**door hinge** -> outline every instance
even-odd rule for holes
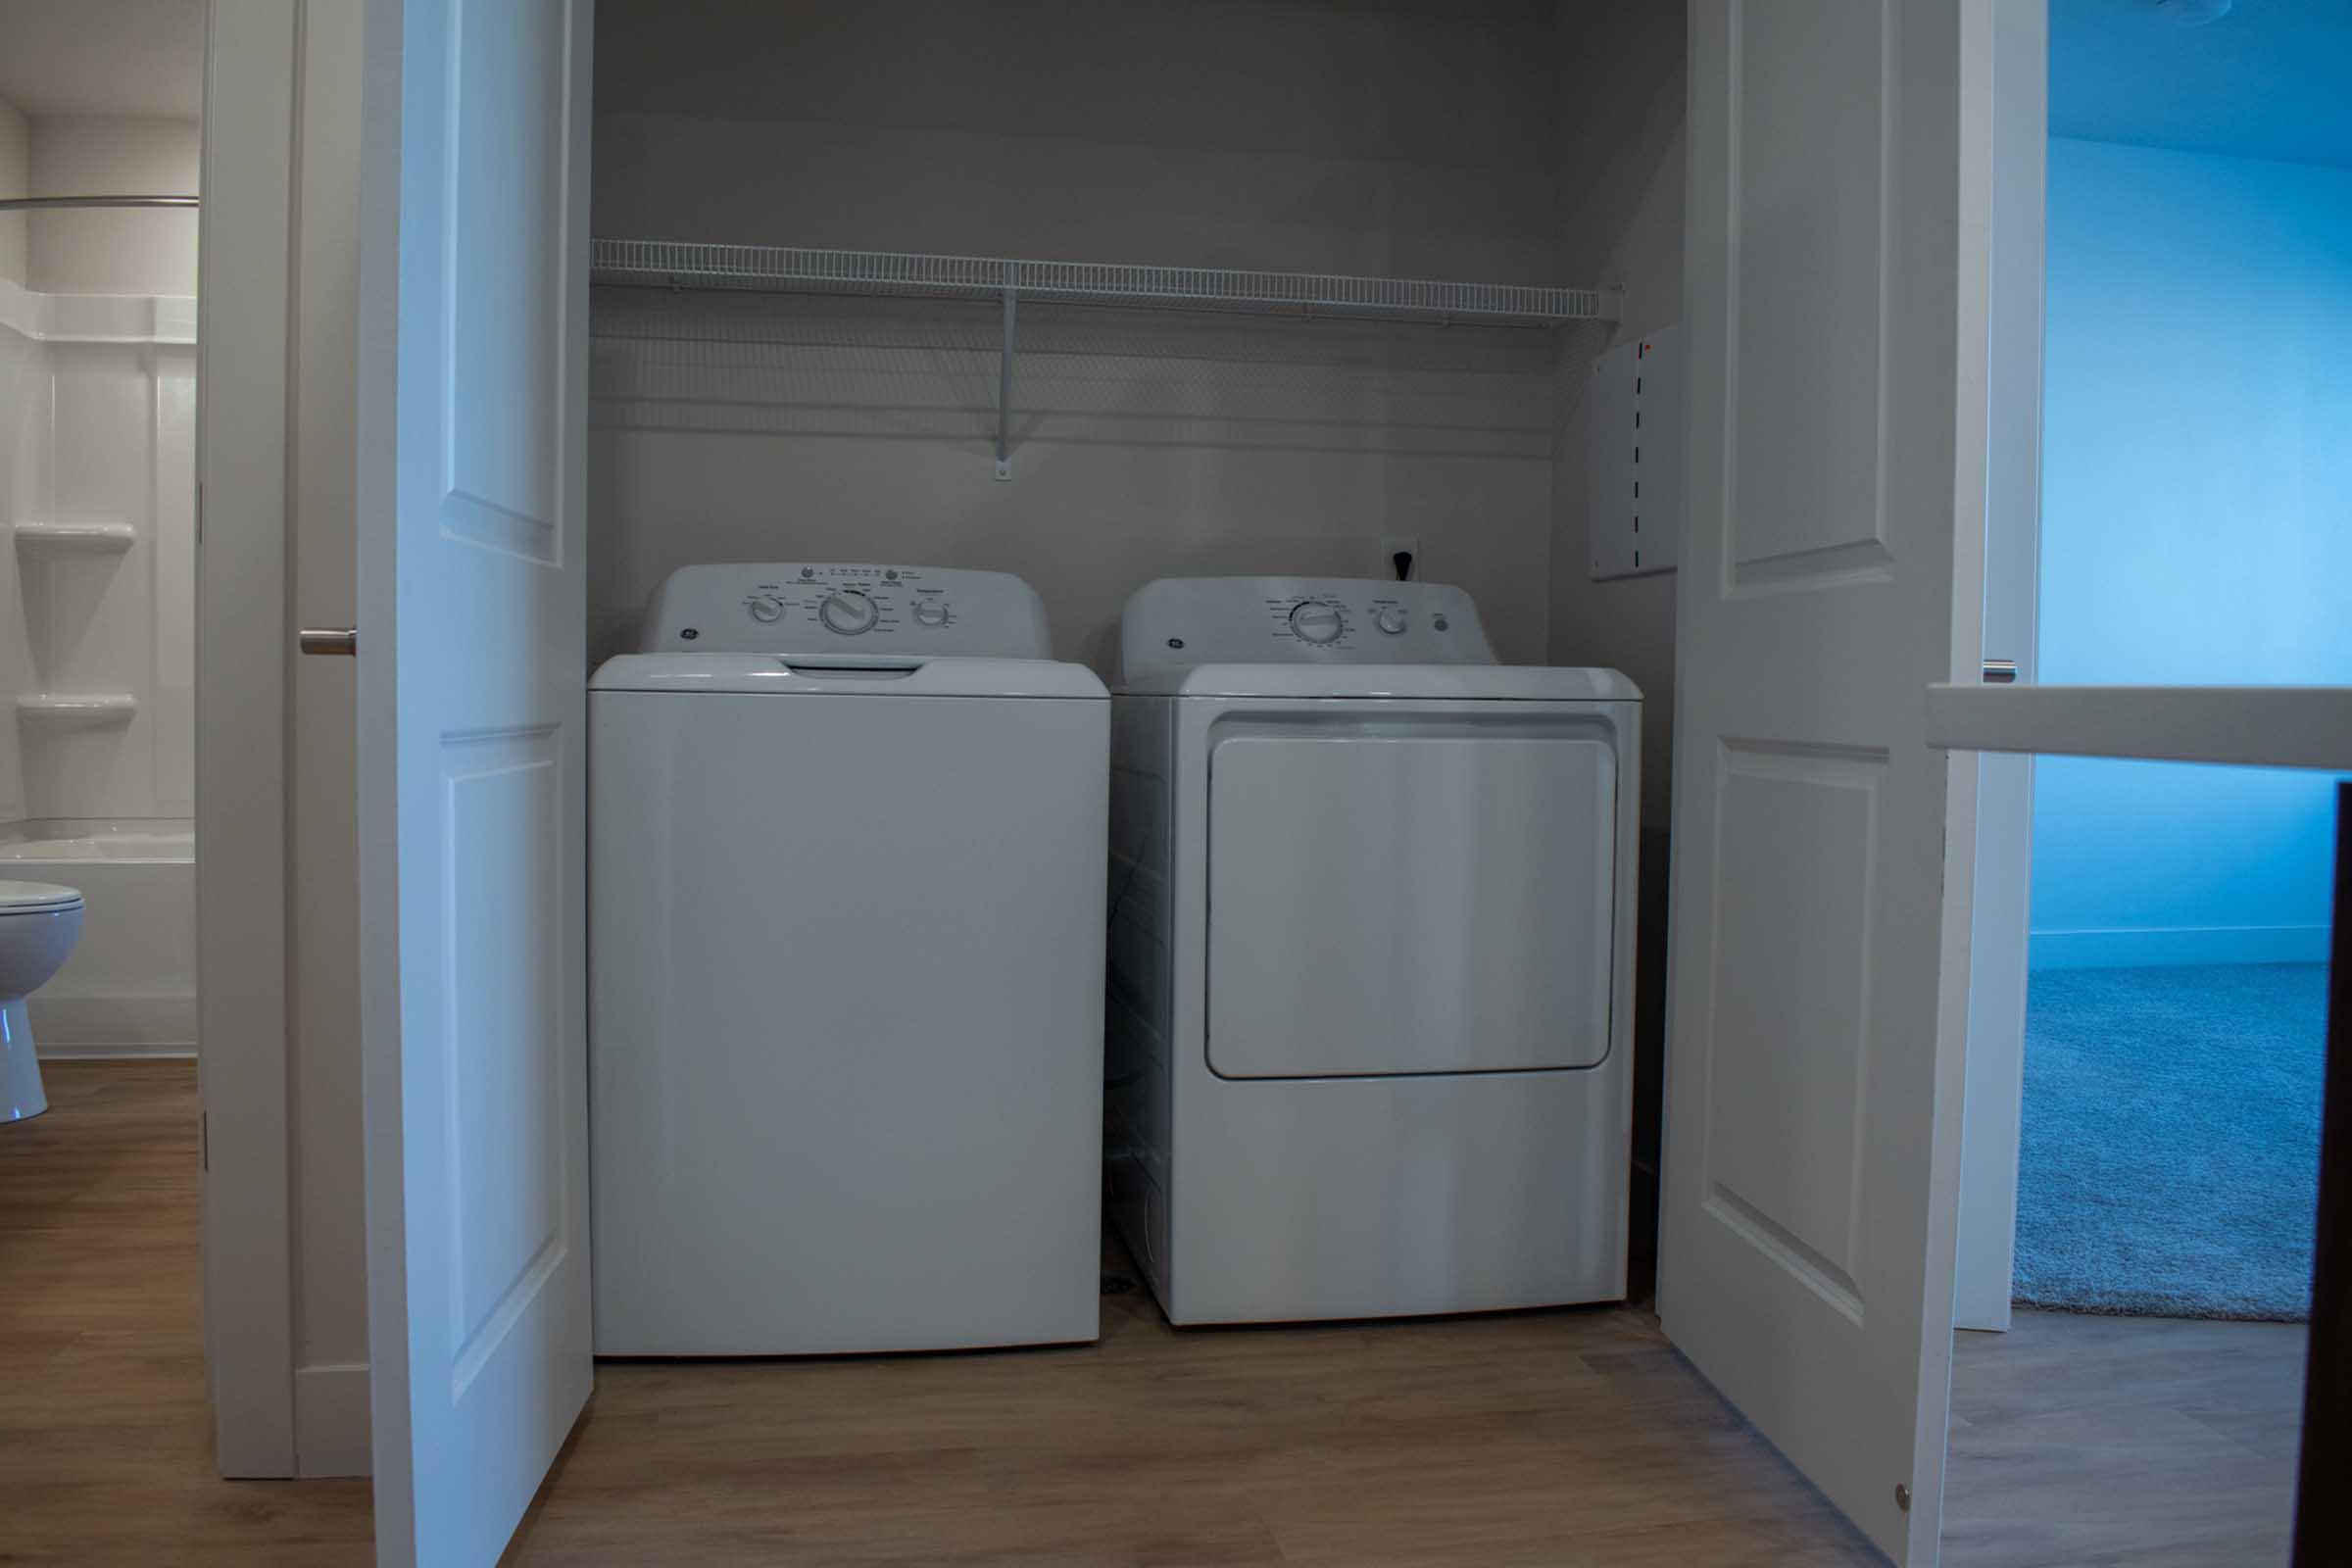
[[[1897,1483],[1894,1490],[1896,1505],[1900,1511],[1906,1512],[1910,1511],[1912,1497],[1910,1490],[1906,1484]]]

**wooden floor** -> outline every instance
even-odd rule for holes
[[[1944,1568],[2261,1568],[2287,1563],[2301,1410],[2306,1329],[2299,1325],[2098,1317],[2020,1311],[2007,1335],[1963,1333],[1958,1336],[1944,1515]]]
[[[214,1471],[200,1322],[195,1071],[192,1061],[42,1064],[52,1108],[44,1117],[0,1128],[0,1562],[318,1564],[367,1562],[370,1526],[367,1482],[222,1483]]]
[[[1666,1347],[1647,1313],[1605,1309],[1375,1326],[1173,1334],[1141,1293],[1105,1298],[1103,1343],[1084,1349],[800,1363],[612,1363],[508,1560],[518,1564],[766,1563],[1283,1564],[1840,1565],[1877,1558]],[[368,1560],[368,1495],[365,1482],[225,1483],[214,1477],[198,1326],[193,1068],[165,1064],[49,1064],[50,1116],[0,1133],[0,1561],[358,1564]],[[1960,1566],[2264,1561],[2216,1532],[2268,1507],[2291,1469],[2292,1425],[2277,1409],[2300,1353],[2297,1332],[2185,1324],[2142,1340],[2118,1320],[2028,1319],[2008,1341],[1961,1347],[1949,1561]],[[2105,1509],[2142,1532],[2114,1542],[2066,1529]],[[2118,1381],[2163,1373],[2162,1422]],[[2140,1508],[2122,1508],[2117,1477],[2161,1476]],[[2138,1545],[2153,1528],[2190,1553]]]

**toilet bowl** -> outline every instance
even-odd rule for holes
[[[48,1108],[27,1018],[26,997],[54,976],[74,949],[83,918],[83,897],[77,890],[51,884],[0,880],[0,1122],[17,1121],[40,1114]]]

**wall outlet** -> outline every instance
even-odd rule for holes
[[[1396,534],[1383,536],[1378,576],[1384,580],[1423,580],[1426,571],[1419,535]],[[1399,556],[1404,557],[1403,569],[1399,569]]]

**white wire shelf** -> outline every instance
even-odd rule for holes
[[[1120,264],[1102,264],[602,238],[592,241],[592,282],[603,285],[777,292],[902,295],[980,299],[1013,296],[1041,301],[1540,326],[1617,318],[1614,290]]]

